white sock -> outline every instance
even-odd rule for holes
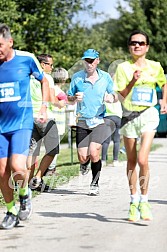
[[[131,195],[130,194],[131,202],[132,203],[138,203],[139,201],[139,196],[137,192],[135,194]]]
[[[148,202],[148,194],[144,195],[141,194],[140,197],[140,202]]]

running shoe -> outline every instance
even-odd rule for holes
[[[102,168],[107,166],[106,160],[101,160],[102,166]]]
[[[130,207],[128,215],[128,221],[135,222],[139,220],[140,218],[140,213],[138,207],[139,207],[139,203],[130,203]]]
[[[122,163],[117,160],[114,160],[112,164],[113,167],[122,167],[124,165]]]
[[[56,167],[48,167],[44,173],[43,176],[53,176],[51,175],[56,174]]]
[[[19,196],[20,202],[20,207],[18,215],[20,220],[24,221],[25,220],[29,219],[31,215],[32,211],[32,202],[31,204],[32,193],[30,188],[28,188],[28,194],[24,196]]]
[[[147,202],[140,202],[139,204],[140,218],[144,220],[152,220],[153,218],[151,211],[151,207],[149,203]]]
[[[121,148],[120,149],[120,153],[125,154],[126,154],[126,150],[124,146]]]
[[[88,165],[80,164],[80,170],[82,175],[86,175],[89,171],[90,170],[89,163]]]
[[[3,220],[0,226],[1,229],[10,229],[18,225],[19,224],[19,220],[18,215],[14,215],[13,213],[7,212],[6,215]]]
[[[39,186],[41,182],[41,178],[34,177],[30,180],[29,184],[29,188],[32,189],[36,189],[38,186],[39,188]]]
[[[99,186],[96,184],[91,184],[90,187],[89,195],[91,196],[95,196],[99,195]]]
[[[38,187],[34,189],[31,190],[35,191],[33,190],[40,192],[50,192],[51,190],[50,186],[44,183],[43,179],[41,179],[41,181]]]

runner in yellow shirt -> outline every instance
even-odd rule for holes
[[[163,99],[161,103],[161,113],[166,113],[166,80],[163,69],[159,62],[146,59],[146,55],[149,49],[149,36],[144,32],[137,30],[131,33],[128,40],[128,45],[131,56],[131,60],[119,64],[116,71],[114,80],[119,92],[123,107],[123,112],[121,134],[123,134],[127,158],[127,174],[131,196],[131,198],[128,221],[136,221],[140,218],[146,220],[151,220],[152,216],[148,199],[149,170],[148,161],[148,157],[152,143],[159,121],[159,115],[157,109],[153,106],[157,103],[156,90],[155,90],[157,83],[160,88],[163,88]],[[138,162],[139,168],[139,180],[141,193],[140,198],[137,190],[137,177],[136,166]],[[137,154],[137,138],[141,138],[140,148]]]

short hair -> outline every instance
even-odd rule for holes
[[[135,30],[131,32],[128,39],[127,43],[129,46],[130,40],[131,42],[131,38],[133,35],[140,34],[141,34],[145,36],[147,45],[151,44],[150,43],[149,38],[146,32],[139,30]]]
[[[0,24],[0,37],[5,38],[3,39],[8,39],[12,37],[11,35],[10,28],[5,24]]]
[[[49,61],[48,60],[48,58],[52,58],[53,57],[49,54],[41,54],[37,56],[37,58],[40,63],[45,62]]]
[[[60,83],[64,82],[69,78],[68,71],[66,69],[59,67],[61,68],[55,68],[53,72],[52,71],[52,76],[54,80],[55,83]]]

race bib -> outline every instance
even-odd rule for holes
[[[19,82],[12,82],[8,83],[0,83],[0,102],[4,102],[17,101],[21,99],[19,86]]]
[[[147,106],[151,106],[153,103],[153,96],[154,90],[150,88],[135,87],[133,88],[132,97],[132,104],[136,105]]]
[[[99,125],[100,124],[104,123],[104,119],[95,117],[94,118],[88,119],[86,119],[86,123],[89,128],[93,128]]]

